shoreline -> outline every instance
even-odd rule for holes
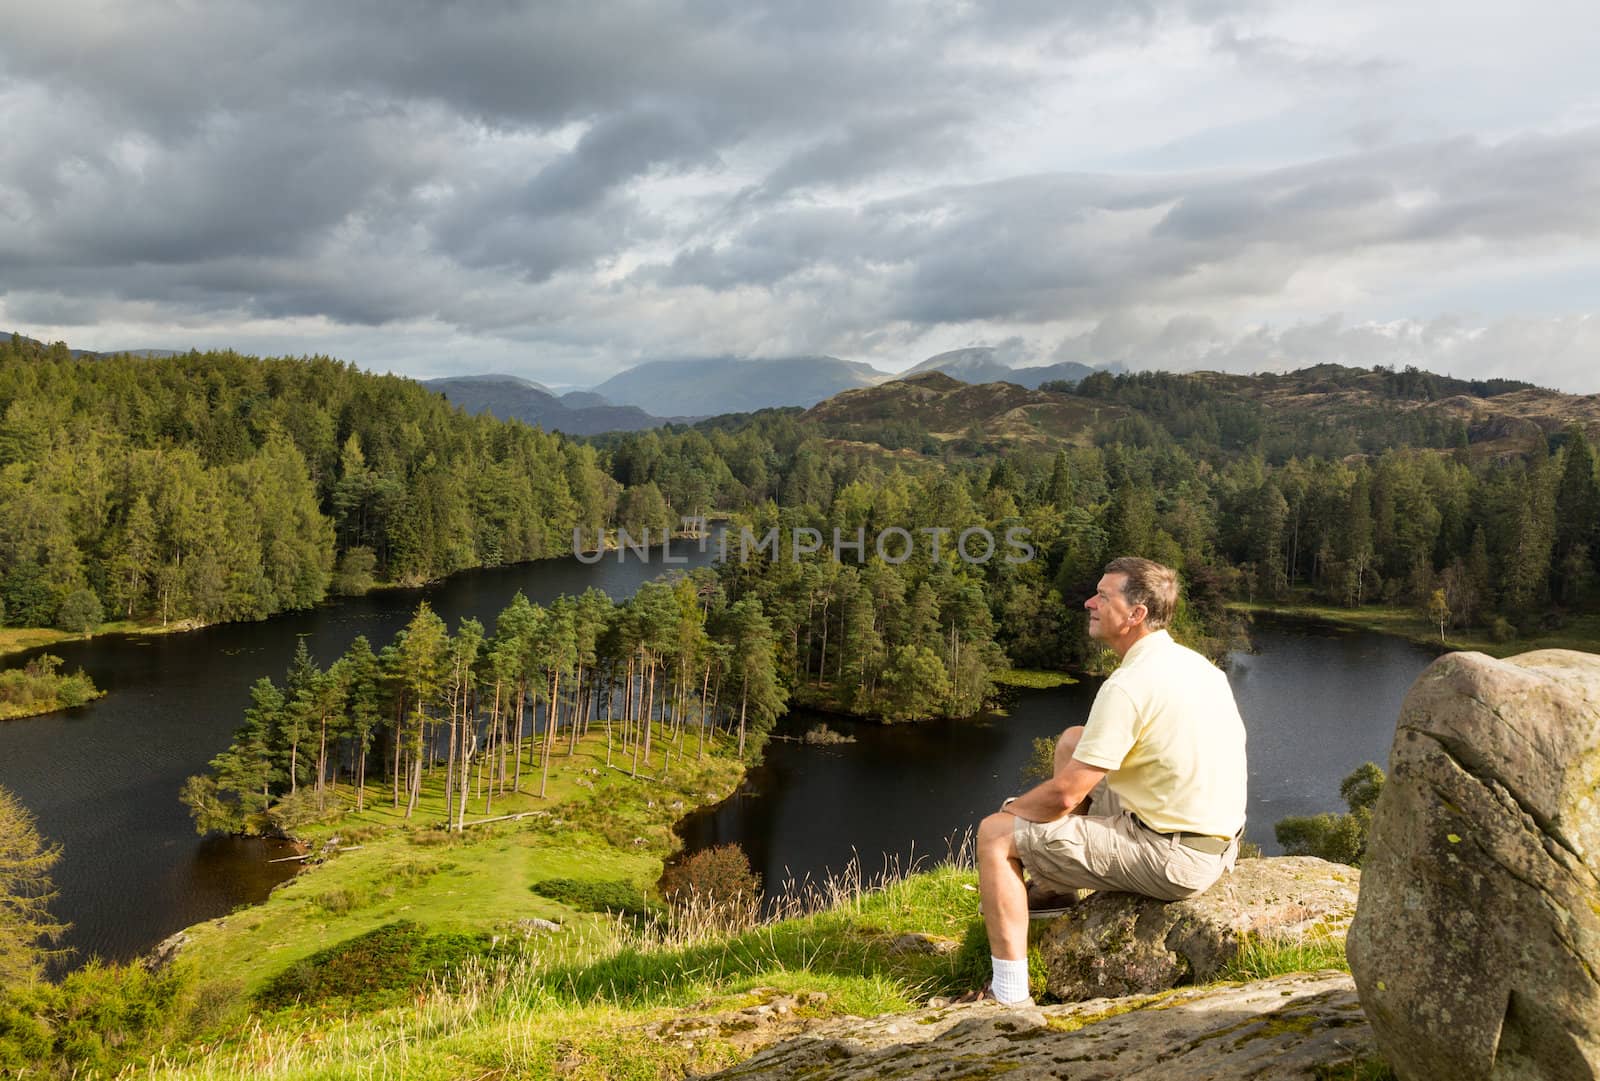
[[[1348,609],[1342,607],[1293,602],[1279,603],[1236,601],[1227,603],[1228,609],[1251,617],[1262,615],[1387,635],[1435,650],[1439,653],[1466,651],[1480,652],[1492,657],[1503,658],[1540,649],[1565,649],[1583,652],[1600,652],[1600,616],[1575,617],[1565,627],[1526,637],[1517,636],[1498,642],[1484,629],[1459,629],[1448,632],[1442,642],[1435,625],[1429,625],[1423,616],[1411,609],[1400,606],[1366,606]]]
[[[194,618],[171,621],[165,624],[155,620],[118,620],[105,622],[90,633],[69,632],[46,627],[0,627],[0,659],[67,642],[85,641],[104,636],[152,636],[187,633],[215,626],[249,623],[266,623],[281,616],[314,610],[325,605],[379,593],[421,589],[475,571],[499,570],[552,560],[577,559],[581,554],[600,555],[618,550],[616,543],[608,539],[605,548],[586,553],[564,552],[515,563],[504,563],[463,568],[449,575],[418,581],[378,581],[360,594],[336,594],[330,591],[322,600],[307,608],[285,609],[259,620],[222,620],[209,622]],[[672,540],[699,540],[699,534],[682,531],[673,534]]]
[[[63,704],[59,702],[39,709],[16,713],[9,713],[0,708],[0,723],[43,716],[79,708],[106,697],[109,692],[102,690],[98,690],[94,694],[82,702],[71,704]]]

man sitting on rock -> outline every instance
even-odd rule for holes
[[[1233,866],[1245,815],[1247,778],[1244,727],[1226,677],[1202,655],[1175,642],[1166,630],[1178,600],[1177,572],[1147,559],[1125,556],[1109,563],[1094,595],[1087,600],[1089,635],[1114,650],[1123,662],[1100,688],[1085,726],[1066,729],[1056,745],[1053,776],[984,819],[977,835],[977,856],[982,906],[993,962],[992,984],[962,1001],[996,1000],[1003,1004],[1030,1004],[1026,954],[1030,903],[1024,868],[1039,888],[1061,893],[1086,889],[1130,892],[1168,901],[1200,894]]]

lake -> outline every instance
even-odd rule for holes
[[[741,844],[774,900],[849,872],[852,862],[867,880],[889,868],[942,859],[1006,797],[1018,793],[1035,738],[1054,738],[1068,725],[1084,723],[1100,680],[1045,691],[1019,690],[1001,716],[886,727],[798,711],[783,720],[774,732],[793,739],[821,721],[856,740],[850,744],[816,745],[779,739],[768,744],[763,762],[728,800],[690,815],[679,829],[690,851],[725,843]],[[1259,618],[1252,629],[1253,652],[1231,652],[1226,667],[1246,726],[1250,779],[1246,838],[1275,854],[1274,825],[1283,816],[1345,810],[1338,793],[1339,780],[1366,760],[1386,764],[1402,697],[1437,651],[1396,638],[1282,618]]]
[[[74,925],[65,942],[84,958],[130,959],[183,927],[262,899],[298,865],[267,862],[288,853],[273,842],[198,836],[177,796],[181,783],[227,745],[249,700],[248,687],[263,674],[281,680],[300,637],[323,665],[340,655],[358,633],[385,644],[424,600],[454,628],[462,617],[477,617],[488,627],[518,589],[541,604],[595,586],[620,600],[656,575],[709,562],[693,540],[673,545],[677,565],[613,554],[592,566],[567,558],[468,572],[420,589],[382,591],[257,623],[219,625],[184,634],[106,637],[48,647],[72,668],[83,666],[109,696],[77,710],[0,725],[0,778],[38,818],[40,831],[65,849],[54,875],[60,893],[52,911]],[[1055,690],[1019,693],[1003,717],[891,727],[829,719],[857,743],[823,748],[777,740],[734,797],[685,821],[683,832],[692,848],[737,840],[772,888],[789,876],[817,878],[842,871],[856,855],[870,876],[886,862],[943,857],[949,843],[1015,790],[1035,736],[1051,736],[1087,715],[1095,680]],[[1250,734],[1251,786],[1249,836],[1271,849],[1272,823],[1281,815],[1341,809],[1337,781],[1362,761],[1385,759],[1401,696],[1433,653],[1396,639],[1275,620],[1257,623],[1257,653],[1232,655],[1229,669]],[[799,713],[783,721],[778,732],[797,736],[819,719]]]

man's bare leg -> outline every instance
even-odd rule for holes
[[[1025,960],[1028,923],[1028,906],[1022,866],[1013,841],[1014,815],[998,812],[986,817],[980,824],[977,842],[977,852],[982,912],[993,957],[1008,960]]]

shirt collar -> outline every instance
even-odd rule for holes
[[[1129,664],[1145,653],[1159,650],[1165,645],[1173,642],[1166,628],[1162,628],[1151,633],[1142,638],[1132,646],[1122,660],[1122,664]]]

